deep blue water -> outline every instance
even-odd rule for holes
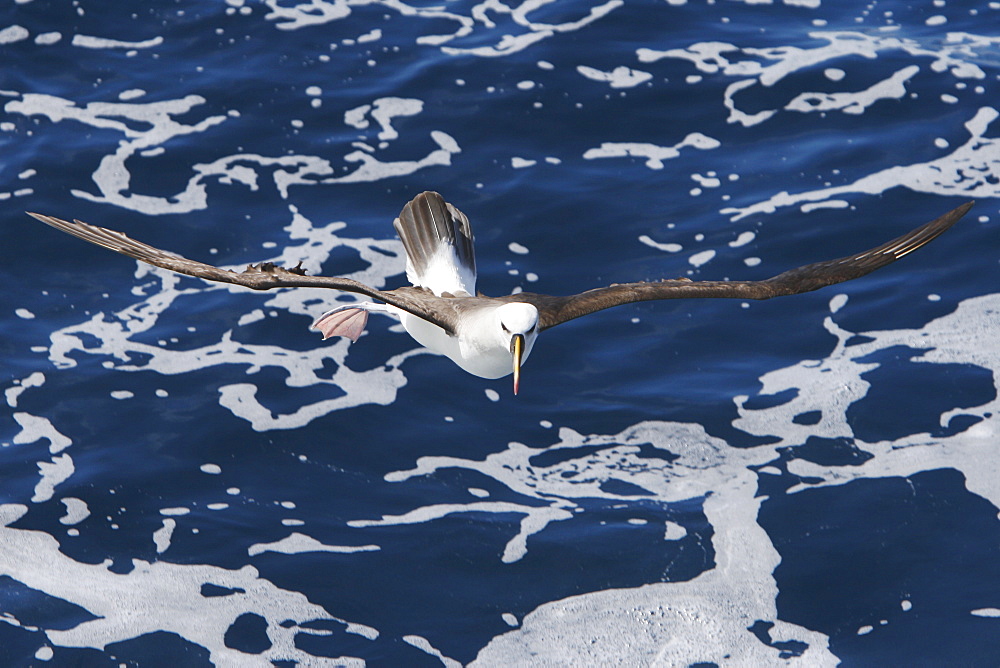
[[[452,665],[478,660],[481,665],[996,665],[1000,660],[1000,399],[1000,246],[996,231],[1000,190],[1000,3],[642,2],[576,3],[224,2],[28,2],[0,8],[0,246],[2,250],[0,472],[0,664],[6,665]],[[682,301],[628,305],[562,325],[540,337],[513,398],[509,379],[484,381],[419,348],[392,320],[374,314],[359,342],[320,341],[307,325],[344,296],[313,290],[255,294],[153,270],[35,223],[25,209],[105,225],[181,255],[229,267],[268,260],[392,288],[406,282],[392,220],[409,198],[434,189],[469,216],[476,234],[480,290],[567,294],[610,283],[663,278],[765,278],[797,265],[871,248],[972,198],[977,206],[952,231],[899,263],[855,282],[770,302]]]

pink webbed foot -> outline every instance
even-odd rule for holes
[[[369,312],[365,309],[354,306],[342,306],[325,313],[312,323],[310,329],[322,332],[324,340],[333,336],[343,336],[349,338],[353,342],[357,341],[366,326]]]

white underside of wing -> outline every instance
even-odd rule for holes
[[[476,275],[475,271],[468,267],[461,264],[453,247],[443,243],[435,253],[423,274],[418,275],[408,258],[406,269],[407,278],[414,286],[426,288],[438,296],[446,292],[455,295],[464,292],[475,296]]]

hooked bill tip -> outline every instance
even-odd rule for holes
[[[511,350],[513,359],[513,389],[515,397],[518,393],[520,376],[520,370],[521,360],[523,352],[524,338],[522,334],[515,334],[512,340]]]

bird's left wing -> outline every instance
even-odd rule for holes
[[[442,299],[421,288],[405,287],[389,291],[381,291],[352,279],[344,277],[309,276],[299,267],[288,269],[266,262],[250,265],[241,273],[188,259],[135,240],[120,232],[75,220],[71,222],[45,215],[28,212],[30,216],[50,226],[89,242],[154,266],[211,281],[234,284],[257,290],[298,287],[311,287],[333,289],[361,294],[383,301],[431,322],[453,334],[455,326],[454,317],[450,309],[438,303]]]
[[[641,301],[688,298],[729,298],[761,300],[779,296],[799,294],[860,277],[894,262],[938,237],[968,212],[974,202],[968,202],[932,221],[882,245],[867,251],[832,260],[815,263],[792,269],[768,279],[757,281],[692,281],[684,278],[648,283],[644,282],[612,285],[565,297],[523,293],[507,298],[532,303],[540,310],[540,326],[543,330],[575,318],[619,305]]]

